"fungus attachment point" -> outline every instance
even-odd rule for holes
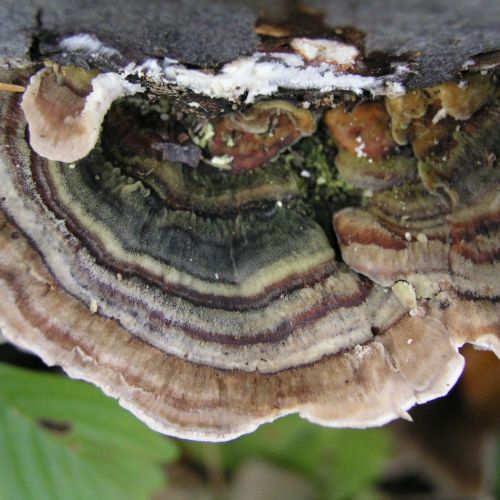
[[[115,73],[98,74],[73,67],[59,68],[56,64],[53,68],[46,68],[33,75],[24,94],[21,106],[28,122],[31,147],[41,156],[50,160],[72,163],[86,156],[94,147],[98,139],[102,122],[112,102],[121,97],[142,91],[142,86],[128,83],[123,77]]]

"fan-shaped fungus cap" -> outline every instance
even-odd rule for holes
[[[210,16],[193,27],[178,23],[180,50],[165,34],[164,25],[189,14],[190,3],[149,3],[138,11],[131,0],[110,31],[91,11],[75,20],[69,10],[43,10],[42,22],[51,33],[74,33],[68,37],[40,39],[39,50],[57,60],[57,68],[0,71],[2,81],[27,84],[27,73],[35,73],[22,100],[17,94],[0,93],[0,330],[11,341],[64,368],[69,375],[94,382],[155,429],[168,434],[202,440],[226,440],[252,430],[262,423],[294,411],[314,422],[331,426],[367,427],[407,415],[412,406],[445,394],[460,374],[464,362],[457,350],[465,341],[496,349],[500,335],[498,295],[498,166],[498,103],[488,74],[475,89],[488,89],[487,99],[473,97],[473,115],[458,129],[450,112],[437,145],[418,135],[434,110],[432,103],[421,115],[407,114],[393,127],[398,106],[382,105],[407,83],[433,89],[445,73],[426,61],[416,61],[412,75],[402,67],[408,62],[386,56],[386,65],[370,53],[371,37],[362,51],[359,32],[347,30],[341,46],[352,56],[344,68],[323,51],[330,28],[322,28],[321,39],[304,29],[263,39],[258,52],[254,11],[202,2]],[[124,33],[138,33],[154,13],[159,21],[150,26],[150,39],[124,42]],[[356,136],[370,130],[371,120],[377,120],[376,130],[364,135],[370,155],[358,155]],[[323,225],[323,212],[332,216],[343,256],[335,254],[330,224]],[[340,100],[342,119],[330,111],[332,142],[321,118]],[[390,135],[403,129],[413,148],[399,149],[401,141]],[[354,103],[362,91],[373,91],[376,103]],[[303,47],[320,51],[310,61],[297,50],[297,38]],[[225,50],[212,42],[217,33],[229,43]],[[458,51],[459,68],[472,49]],[[89,18],[93,23],[91,31],[78,20]],[[482,51],[488,37],[475,37]],[[131,96],[139,82],[145,94]],[[363,5],[359,22],[372,11]],[[337,43],[341,35],[331,29],[330,38]]]
[[[98,139],[103,119],[113,101],[123,96],[130,95],[142,90],[142,86],[130,83],[116,73],[97,74],[74,67],[60,68],[56,65],[39,72],[33,76],[23,98],[21,105],[29,124],[30,146],[40,155],[51,160],[72,163],[86,156],[94,147]]]

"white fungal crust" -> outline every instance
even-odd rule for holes
[[[119,51],[105,45],[96,37],[92,35],[83,33],[67,37],[62,39],[59,45],[62,50],[69,52],[79,52],[91,56],[95,56],[97,55],[105,57],[111,57],[119,55]]]
[[[96,76],[92,81],[90,92],[85,97],[74,92],[63,83],[57,81],[57,77],[49,67],[33,75],[24,94],[21,106],[28,122],[31,147],[40,155],[48,159],[68,163],[72,163],[86,156],[94,147],[98,139],[103,119],[111,104],[117,99],[144,90],[140,85],[130,83],[116,73],[106,73]]]
[[[296,38],[291,41],[290,45],[308,61],[321,61],[347,68],[353,65],[359,55],[358,49],[353,46],[333,40],[320,39]]]
[[[258,52],[250,56],[240,58],[225,64],[217,73],[188,68],[176,61],[149,59],[141,63],[131,63],[123,69],[123,74],[141,77],[158,85],[174,85],[178,88],[185,89],[214,98],[222,98],[235,101],[246,94],[245,103],[252,103],[258,96],[268,96],[277,92],[279,88],[299,90],[313,89],[328,93],[334,90],[345,90],[360,94],[367,91],[375,95],[384,95],[395,96],[405,93],[400,81],[407,72],[407,67],[402,64],[397,66],[394,73],[381,77],[367,76],[349,73],[337,65],[325,62],[311,64],[299,54],[283,53],[262,53]]]
[[[351,45],[328,39],[311,39],[303,37],[293,39],[290,44],[296,53],[269,52],[256,52],[249,56],[242,56],[225,64],[217,71],[195,69],[187,67],[176,60],[166,57],[161,59],[153,58],[131,62],[120,70],[120,75],[138,77],[156,85],[167,85],[212,97],[236,101],[246,93],[245,103],[253,103],[257,97],[273,95],[279,88],[299,90],[313,89],[328,92],[335,90],[345,90],[360,94],[366,91],[376,95],[398,96],[406,92],[401,81],[408,72],[408,67],[404,64],[395,64],[390,73],[375,77],[349,72],[360,56],[359,50]],[[59,47],[66,53],[84,54],[92,57],[112,57],[120,54],[117,50],[104,44],[94,36],[84,33],[62,39]]]

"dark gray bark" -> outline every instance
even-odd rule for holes
[[[91,61],[103,69],[113,69],[130,60],[139,62],[148,57],[168,57],[176,59],[185,64],[206,67],[214,67],[256,50],[259,42],[254,30],[255,22],[264,9],[272,8],[258,1],[218,2],[203,0],[151,0],[145,3],[134,0],[3,0],[0,5],[0,61],[29,58],[30,51],[41,56],[54,56],[60,39],[71,34],[86,33],[93,34],[105,44],[120,51],[121,57]],[[475,55],[500,49],[500,2],[496,0],[348,0],[310,0],[306,3],[324,10],[326,23],[332,26],[352,26],[366,33],[366,51],[382,51],[392,55],[413,54],[413,73],[406,78],[410,87],[421,87],[452,79],[465,61]],[[287,12],[287,2],[277,2],[273,8]]]

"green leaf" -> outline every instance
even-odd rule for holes
[[[384,429],[357,430],[324,428],[311,424],[296,416],[289,416],[268,425],[263,426],[254,433],[224,444],[183,443],[189,454],[209,468],[218,463],[223,470],[235,471],[242,462],[252,458],[258,457],[297,472],[314,481],[318,488],[318,498],[337,499],[357,498],[372,487],[381,474],[384,466],[391,455],[392,445],[389,433]]]
[[[57,375],[35,372],[0,363],[0,500],[72,500],[103,499],[138,500],[148,498],[167,484],[163,466],[177,458],[177,450],[173,442],[149,429],[133,416],[118,405],[117,401],[107,397],[93,386]]]

